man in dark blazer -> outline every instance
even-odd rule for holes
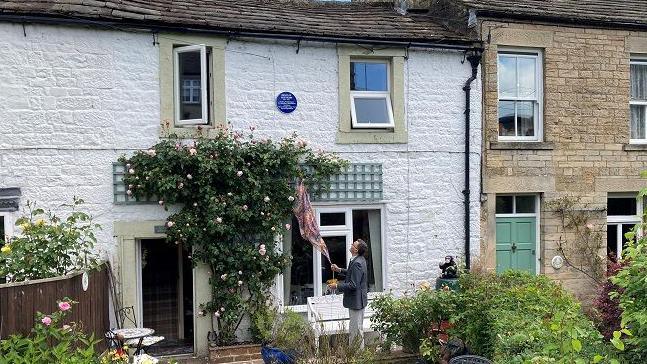
[[[364,345],[363,334],[364,311],[367,305],[367,294],[368,290],[367,273],[367,263],[365,257],[368,247],[366,243],[361,239],[357,239],[351,246],[350,250],[352,257],[347,269],[339,268],[336,264],[332,264],[331,269],[344,275],[346,279],[342,283],[328,285],[331,290],[337,289],[343,293],[343,306],[349,309],[349,343],[356,346],[359,341],[359,345],[362,349]]]

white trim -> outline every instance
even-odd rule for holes
[[[345,213],[345,225],[320,227],[320,232],[323,237],[340,236],[345,236],[346,240],[346,263],[348,264],[351,258],[349,250],[353,240],[352,212],[356,210],[380,210],[382,265],[382,291],[385,291],[388,286],[387,267],[388,240],[385,235],[386,210],[384,204],[366,204],[334,205],[326,204],[324,205],[318,204],[313,206],[317,223],[319,226],[321,213]],[[322,276],[322,254],[313,249],[313,292],[315,297],[322,296],[323,287]],[[299,305],[289,305],[284,294],[283,272],[276,276],[278,280],[276,286],[279,299],[282,304],[282,308],[288,308],[293,311],[298,312],[307,312],[307,304]]]
[[[352,73],[352,63],[367,63],[386,64],[386,73],[387,91],[360,91],[350,90],[351,122],[352,128],[361,129],[390,129],[395,127],[394,121],[392,99],[391,101],[392,84],[391,79],[392,69],[391,71],[392,63],[389,59],[373,59],[351,58],[349,66]],[[355,102],[355,98],[366,99],[385,99],[387,106],[387,116],[389,120],[389,123],[374,123],[370,122],[366,123],[361,123],[357,121]]]
[[[137,302],[137,317],[139,318],[137,321],[138,327],[143,327],[143,286],[142,269],[143,271],[142,262],[142,248],[141,239],[135,239],[136,249],[136,272],[137,294],[136,300]]]
[[[541,50],[511,47],[499,47],[497,54],[497,68],[500,63],[500,56],[535,59],[535,76],[536,98],[520,97],[501,97],[500,92],[499,71],[497,70],[497,132],[498,140],[506,141],[534,142],[543,140],[543,107],[544,103],[543,80],[543,55]],[[499,131],[498,104],[502,101],[534,101],[534,136],[501,136]],[[516,113],[516,105],[515,107],[515,115],[514,119],[515,125],[515,133],[518,133]],[[519,83],[518,70],[518,63],[515,71],[517,78],[517,88]]]
[[[196,45],[173,48],[174,85],[175,123],[177,125],[201,125],[208,124],[209,119],[208,106],[209,103],[207,87],[208,83],[207,64],[207,55],[206,46],[202,44],[203,45]],[[182,103],[180,89],[181,91],[181,86],[179,82],[179,53],[194,52],[199,50],[200,54],[200,61],[201,73],[200,77],[201,83],[201,95],[202,119],[192,119],[182,120],[180,114],[180,109]]]
[[[624,225],[636,225],[641,223],[641,218],[643,215],[643,202],[637,199],[636,206],[636,215],[607,215],[607,235],[608,233],[608,225],[616,225],[616,244],[615,251],[618,259],[622,258],[622,244],[623,240],[622,227]],[[608,205],[608,200],[615,198],[631,198],[636,199],[637,193],[607,193],[607,207]]]
[[[4,219],[4,226],[5,240],[6,242],[9,238],[13,236],[15,229],[14,230],[15,224],[15,217],[13,212],[0,212],[0,217],[1,215]]]

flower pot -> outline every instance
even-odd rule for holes
[[[265,364],[292,364],[296,363],[296,359],[294,354],[287,353],[278,348],[273,347],[269,346],[263,346],[261,349],[261,355],[263,360]]]
[[[244,345],[220,346],[211,345],[209,348],[209,361],[211,364],[224,363],[233,363],[241,361],[248,361],[261,359],[261,346],[256,344],[246,344]]]

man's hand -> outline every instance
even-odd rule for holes
[[[330,284],[328,285],[328,289],[332,291],[332,290],[336,290],[337,289],[337,285],[335,282],[334,284]]]
[[[331,270],[335,272],[341,272],[341,268],[339,268],[336,264],[332,264],[331,266]]]

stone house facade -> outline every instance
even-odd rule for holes
[[[575,1],[550,2],[539,8],[526,1],[509,2],[503,1],[466,0],[461,2],[473,29],[478,32],[484,46],[483,67],[483,141],[481,234],[482,240],[482,263],[487,269],[500,271],[509,268],[523,269],[554,278],[582,298],[589,297],[595,284],[579,268],[586,270],[592,254],[582,252],[581,237],[586,236],[593,247],[600,243],[597,262],[604,264],[607,253],[620,255],[625,233],[642,219],[642,202],[636,203],[636,193],[647,184],[639,174],[647,165],[647,147],[644,133],[647,75],[647,12],[642,1],[625,1],[621,8],[618,3],[603,1],[591,2],[584,6]],[[576,201],[574,209],[589,217],[580,227],[583,236],[574,233],[574,228],[565,228],[554,204],[565,196]]]
[[[183,343],[188,351],[204,355],[211,320],[197,315],[199,304],[209,300],[208,272],[205,267],[187,268],[185,253],[165,246],[163,226],[168,213],[156,205],[127,201],[116,162],[120,155],[148,148],[166,136],[166,126],[189,137],[198,124],[208,130],[228,122],[234,130],[246,130],[254,125],[258,137],[282,138],[295,131],[315,148],[338,153],[352,163],[353,169],[341,176],[331,196],[315,204],[325,237],[336,258],[346,262],[348,245],[360,235],[368,240],[374,253],[372,290],[404,290],[440,275],[436,265],[446,255],[463,256],[465,244],[465,93],[463,87],[474,71],[463,55],[478,47],[467,33],[449,30],[424,15],[397,12],[391,4],[314,4],[305,2],[227,1],[196,2],[195,7],[168,8],[134,1],[114,3],[83,2],[73,6],[67,1],[48,0],[0,3],[0,194],[8,203],[0,205],[3,227],[7,233],[29,199],[52,210],[76,196],[86,200],[84,207],[102,226],[96,248],[114,265],[121,306],[134,306],[139,323],[156,327],[159,333]],[[284,249],[302,256],[303,264],[277,278],[277,296],[283,304],[303,308],[306,297],[324,294],[326,268],[318,257],[294,235],[284,237]],[[479,179],[481,144],[480,77],[471,84],[470,164],[469,243],[473,257],[479,255]],[[351,88],[351,76],[364,70],[377,85],[378,100],[386,100],[385,126],[362,125],[361,95]],[[299,100],[293,113],[283,113],[275,107],[278,93],[289,91]],[[164,281],[167,270],[184,277],[176,282]],[[163,294],[175,315],[155,300]],[[170,324],[160,318],[176,315]],[[179,64],[192,72],[179,71]]]

